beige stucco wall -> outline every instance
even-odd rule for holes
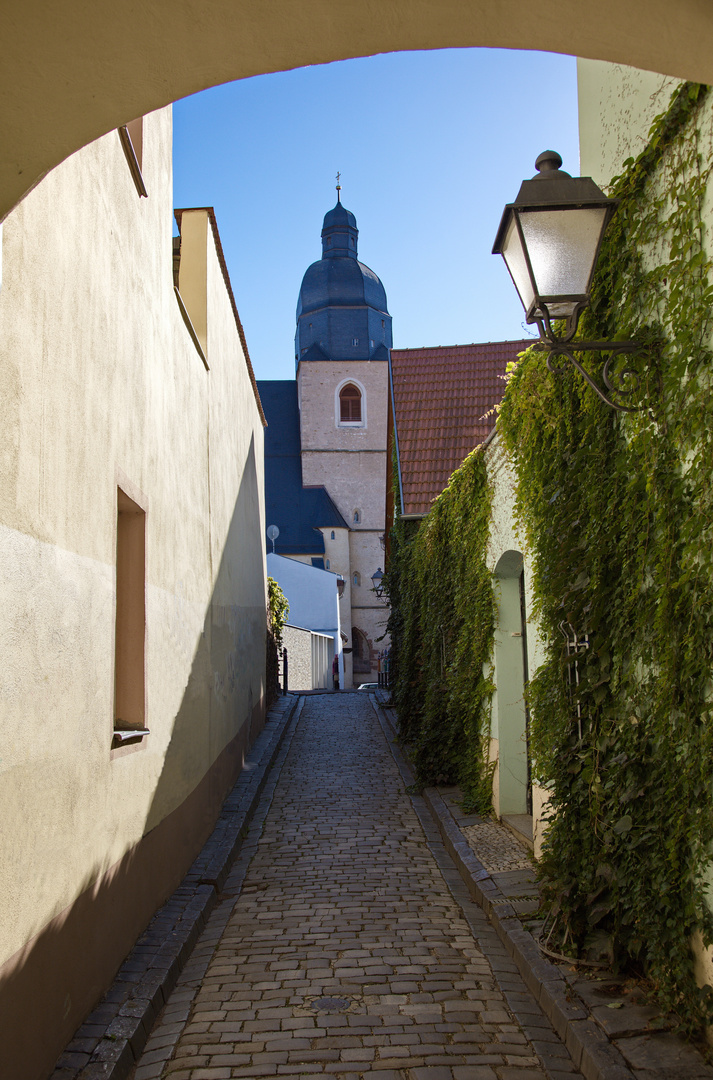
[[[0,843],[0,966],[186,800],[227,745],[252,722],[257,727],[264,690],[265,579],[263,545],[262,426],[211,236],[207,238],[207,347],[213,363],[207,373],[182,321],[172,287],[171,114],[169,109],[145,117],[143,171],[149,197],[139,200],[115,131],[72,157],[48,176],[5,221],[2,240],[4,274],[0,298],[0,379],[4,413],[0,433],[0,600],[3,664],[0,673],[0,816],[5,824]],[[146,506],[146,724],[151,733],[141,744],[113,752],[116,518],[118,482]]]
[[[536,6],[528,0],[479,0],[478,4],[449,0],[436,4],[415,0],[384,0],[375,8],[350,0],[335,6],[332,0],[275,0],[269,5],[247,0],[215,0],[209,5],[177,5],[169,0],[148,0],[140,5],[107,5],[78,0],[38,7],[13,1],[6,6],[8,32],[0,66],[0,143],[4,151],[0,164],[0,218],[52,167],[80,147],[125,122],[206,87],[257,74],[389,51],[477,46],[545,50],[599,58],[713,83],[713,7],[704,0],[576,0],[554,0]]]
[[[580,175],[590,176],[604,189],[622,170],[623,162],[629,157],[636,157],[645,147],[649,129],[655,117],[666,110],[672,93],[680,80],[623,65],[579,58],[577,64],[579,136],[580,142]]]

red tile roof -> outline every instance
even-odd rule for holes
[[[445,487],[450,477],[474,447],[486,439],[495,425],[494,406],[500,402],[505,388],[504,378],[507,364],[532,343],[532,339],[514,341],[391,351],[391,358],[395,419],[398,442],[403,502],[402,512],[406,515],[421,515],[428,512],[431,503]]]

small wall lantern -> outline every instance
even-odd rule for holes
[[[375,592],[378,598],[382,598],[384,592],[383,577],[384,576],[380,567],[371,577],[374,592]]]
[[[526,321],[538,327],[541,347],[548,351],[548,368],[557,370],[551,361],[559,355],[567,358],[606,404],[620,411],[633,411],[618,399],[629,397],[639,382],[629,368],[616,374],[611,367],[616,356],[641,350],[636,342],[583,342],[574,340],[581,312],[590,304],[591,284],[605,230],[620,201],[607,197],[591,178],[573,177],[561,170],[562,158],[554,151],[548,150],[539,155],[536,162],[537,176],[523,182],[515,202],[505,206],[492,253],[502,255],[526,313]],[[574,352],[611,352],[602,370],[601,387],[573,356]],[[553,326],[554,320],[564,320],[564,332],[558,335]]]

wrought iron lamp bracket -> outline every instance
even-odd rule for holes
[[[535,344],[536,348],[547,352],[547,367],[554,373],[564,370],[565,365],[554,362],[561,356],[573,366],[604,403],[618,412],[637,412],[643,407],[628,405],[621,400],[631,397],[640,386],[639,376],[628,366],[616,371],[615,366],[619,356],[640,353],[643,347],[641,343],[633,341],[578,341],[574,339],[581,313],[587,305],[586,301],[577,305],[566,321],[564,334],[558,336],[552,325],[552,321],[545,305],[541,305],[542,313],[528,319],[538,326],[540,338]],[[601,384],[591,375],[575,357],[574,352],[609,353],[601,368]]]

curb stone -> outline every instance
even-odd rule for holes
[[[243,841],[250,821],[300,698],[289,694],[287,698],[279,698],[268,714],[263,728],[246,755],[243,769],[224,803],[214,829],[177,889],[155,914],[118,971],[114,981],[100,1002],[86,1018],[58,1060],[49,1080],[124,1080],[140,1057],[158,1013],[162,1010],[209,916]]]
[[[623,1056],[597,1024],[589,1018],[589,1012],[581,1002],[569,999],[569,987],[561,972],[543,956],[531,935],[525,930],[510,903],[467,843],[439,792],[433,788],[425,788],[421,794],[437,826],[446,849],[453,860],[470,895],[486,913],[502,943],[517,967],[524,981],[569,1052],[573,1062],[587,1080],[635,1080],[635,1074],[629,1069]],[[402,749],[389,743],[407,787],[414,783],[413,773]],[[370,697],[385,730],[395,739],[397,734],[392,722],[374,695]]]

